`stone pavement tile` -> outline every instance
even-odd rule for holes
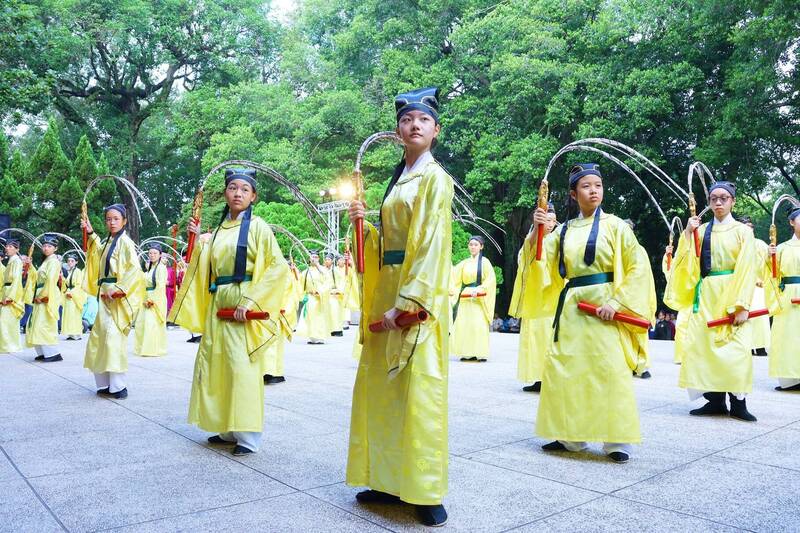
[[[574,533],[615,533],[625,531],[641,533],[655,533],[671,531],[730,533],[741,530],[714,522],[683,514],[608,496],[600,498],[514,530],[514,532],[525,533],[561,531],[568,531]]]
[[[20,480],[21,476],[4,454],[0,450],[0,483],[9,481]],[[8,448],[4,445],[1,449],[6,449],[6,453]]]
[[[265,432],[260,453],[236,459],[243,463],[279,481],[299,490],[305,490],[344,481],[348,449],[348,432],[338,429],[335,433],[310,437],[284,432]]]
[[[0,482],[0,517],[2,517],[1,530],[18,533],[39,533],[62,532],[63,530],[58,523],[37,498],[25,481],[21,479],[14,481]]]
[[[148,463],[166,456],[189,456],[197,453],[197,445],[183,437],[151,423],[141,422],[129,427],[119,428],[111,434],[105,429],[73,434],[65,438],[61,435],[41,438],[19,439],[3,444],[3,447],[25,477],[29,478],[47,475],[89,471],[101,468],[136,463]]]
[[[316,382],[287,378],[287,382],[272,386],[267,386],[265,393],[266,413],[272,408],[277,407],[316,419],[333,423],[345,428],[349,427],[352,397],[352,383],[346,387],[322,385]]]
[[[491,447],[531,438],[534,427],[528,422],[516,420],[502,417],[463,411],[458,411],[450,414],[448,421],[449,431],[449,450],[451,454],[464,455]]]
[[[162,453],[154,446],[154,458],[150,462],[116,465],[79,472],[34,478],[30,481],[42,498],[70,531],[88,531],[119,526],[290,493],[291,489],[222,455],[198,446],[193,453]]]
[[[681,512],[754,531],[797,531],[797,525],[800,521],[800,477],[797,472],[714,456],[705,458],[617,492],[615,496]]]
[[[788,428],[773,431],[743,443],[721,451],[715,455],[722,457],[751,462],[788,469],[794,469],[800,477],[800,432]]]
[[[615,464],[604,455],[601,443],[591,443],[589,451],[581,453],[557,452],[544,452],[541,447],[546,441],[537,438],[493,448],[464,456],[468,459],[494,465],[599,492],[608,493],[646,479],[700,457],[702,455],[676,451],[674,449],[649,445],[634,446],[631,460],[625,464]]]
[[[449,493],[443,500],[450,519],[441,531],[500,531],[519,526],[598,497],[597,493],[462,459],[451,456],[449,475]],[[309,491],[313,495],[395,531],[427,530],[417,522],[413,507],[406,505],[363,505],[356,502],[355,495],[360,489],[349,487],[342,483]]]
[[[271,531],[284,533],[367,532],[379,532],[387,530],[383,528],[303,493],[294,493],[286,495],[215,509],[148,522],[136,524],[113,530],[119,532],[151,533],[213,531]]]
[[[513,400],[498,404],[493,403],[489,405],[477,405],[469,408],[468,411],[524,422],[528,424],[528,436],[531,436],[533,429],[538,408],[539,394],[530,392],[525,392],[521,390],[522,385],[518,384],[512,394]]]

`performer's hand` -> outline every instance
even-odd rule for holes
[[[145,305],[145,307],[149,309],[150,308],[154,305],[152,301],[146,301],[144,305]]]
[[[246,322],[246,318],[247,308],[242,306],[237,306],[237,307],[234,312],[234,319],[238,322]]]
[[[734,315],[733,325],[738,326],[742,324],[748,320],[748,311],[744,309],[738,308]]]
[[[768,248],[770,256],[771,255],[776,255],[777,253],[777,245],[774,245],[770,244]]]
[[[360,219],[364,219],[366,214],[366,204],[363,202],[353,200],[355,201],[351,201],[348,213],[351,223],[355,223],[355,221]]]
[[[672,245],[669,245],[665,247],[665,254],[667,254],[672,255],[674,249]]]
[[[196,220],[192,217],[190,217],[187,226],[187,231],[190,233],[195,233],[193,234],[199,235],[201,230],[200,226]]]
[[[94,233],[93,228],[89,220],[87,219],[85,220],[81,220],[81,227],[82,229],[86,229],[88,234]]]
[[[701,220],[699,216],[690,217],[687,221],[685,232],[686,236],[691,236],[695,230],[699,228],[701,224]]]
[[[73,298],[71,294],[69,293],[68,293],[65,295],[67,299],[71,299]]]
[[[537,208],[534,212],[533,219],[534,224],[538,226],[539,225],[543,225],[547,223],[547,211],[541,208]]]
[[[32,264],[32,260],[31,257],[24,255],[22,255],[20,256],[23,264]]]
[[[395,322],[397,318],[403,311],[397,308],[393,308],[384,313],[382,322],[385,329],[390,330],[395,330],[400,328]]]
[[[610,305],[606,304],[598,308],[596,312],[597,316],[604,320],[608,321],[612,320],[616,312]]]

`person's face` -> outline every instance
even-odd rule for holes
[[[800,216],[798,216],[793,219],[789,221],[789,223],[793,230],[794,234],[800,238]]]
[[[69,257],[66,262],[67,262],[68,267],[70,270],[74,269],[77,263],[77,261],[75,258],[71,257]]]
[[[43,244],[42,249],[43,253],[45,257],[49,257],[54,254],[57,248],[53,245],[51,244]]]
[[[658,319],[660,320],[664,320],[665,316],[663,312],[659,312],[658,315]]]
[[[420,152],[430,149],[434,139],[439,135],[440,129],[440,125],[428,114],[422,111],[413,110],[404,114],[399,120],[396,131],[405,146],[415,151]]]
[[[310,261],[312,266],[318,266],[319,264],[319,256],[316,254],[312,254],[310,257]]]
[[[118,210],[112,209],[105,213],[105,223],[107,231],[111,234],[115,235],[122,230],[126,222],[125,218]]]
[[[342,256],[342,258],[337,259],[337,266],[340,268],[344,268],[345,266],[345,260]]]
[[[17,255],[18,251],[17,247],[11,244],[6,244],[5,247],[6,256],[9,257],[13,257],[11,256]]]
[[[153,264],[159,261],[161,257],[161,252],[155,249],[149,249],[148,252],[148,258],[151,264]]]
[[[333,263],[333,262],[332,258],[328,257],[326,257],[324,261],[324,265],[329,268],[330,268]]]
[[[582,212],[586,212],[594,210],[602,204],[604,192],[602,180],[599,176],[589,174],[579,179],[574,189],[570,190],[571,197],[576,200]]]
[[[714,189],[709,196],[709,203],[716,218],[721,219],[725,218],[731,212],[733,207],[735,204],[735,199],[730,194],[730,193],[722,189]]]
[[[480,242],[475,239],[471,239],[468,244],[469,253],[473,257],[477,256],[481,250],[482,250],[483,246]]]
[[[226,186],[225,193],[226,201],[230,210],[238,213],[243,211],[249,207],[256,199],[257,195],[252,186],[246,180],[234,179]]]
[[[547,221],[545,225],[545,233],[551,233],[556,226],[557,222],[557,218],[555,213],[547,213]]]

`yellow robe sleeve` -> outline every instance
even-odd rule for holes
[[[631,228],[626,223],[616,225],[615,240],[614,269],[614,291],[611,300],[607,303],[617,311],[635,315],[645,319],[652,323],[656,311],[657,301],[652,271],[647,253],[639,244]],[[625,324],[625,327],[636,333],[641,333],[641,328]]]
[[[453,193],[453,184],[449,176],[426,172],[423,176],[414,206],[408,230],[408,237],[405,253],[406,258],[401,268],[399,291],[395,303],[396,308],[406,311],[425,310],[436,320],[442,320],[434,306],[434,298],[444,289],[436,286],[437,280],[447,280],[452,266],[448,259],[451,253],[451,205]]]
[[[288,284],[289,267],[283,256],[274,234],[266,223],[262,224],[251,224],[251,231],[255,231],[255,236],[257,240],[257,255],[253,266],[252,281],[246,295],[242,295],[239,305],[251,310],[267,311],[276,320],[278,319],[284,296],[284,291],[289,289]]]
[[[210,252],[211,246],[209,237],[204,237],[196,239],[196,244],[189,264],[169,315],[168,321],[175,323],[190,331],[201,335],[205,333],[205,322],[207,311],[211,301],[211,293],[209,293],[210,261]]]
[[[558,249],[560,241],[560,230],[557,228],[543,240],[542,256],[540,260],[535,259],[535,246],[531,247],[530,242],[526,241],[522,249],[522,262],[526,271],[523,274],[522,282],[525,286],[522,297],[521,315],[525,318],[536,319],[554,316],[558,301],[558,295],[566,283],[558,271]]]
[[[480,298],[485,318],[490,324],[494,317],[494,312],[496,297],[496,276],[492,264],[487,258],[482,257],[482,280],[479,289],[486,293],[485,297]]]
[[[727,303],[727,313],[734,313],[738,308],[750,310],[752,299],[759,273],[755,239],[749,229],[745,227],[740,233],[740,248],[731,282],[727,287],[724,297]]]
[[[454,308],[460,296],[463,271],[465,261],[461,261],[451,269],[449,294],[450,298],[450,306]]]
[[[36,283],[42,283],[45,285],[35,292],[37,298],[47,298],[46,310],[51,319],[58,320],[61,303],[62,294],[58,285],[61,273],[61,265],[59,260],[47,260],[43,272],[43,279],[38,279]]]
[[[680,235],[678,246],[673,258],[671,275],[667,277],[667,285],[665,290],[664,301],[666,305],[673,309],[681,310],[691,307],[693,303],[695,287],[700,277],[699,260],[696,256],[691,236],[687,238],[685,232]]]
[[[62,289],[64,296],[64,305],[74,305],[81,313],[87,298],[87,293],[83,290],[84,272],[80,269],[76,267],[73,271],[62,284]],[[73,288],[69,290],[68,283],[71,276]],[[66,295],[70,295],[72,298],[66,298]]]
[[[88,235],[88,240],[85,264],[85,273],[83,287],[85,292],[94,296],[98,296],[98,287],[97,282],[99,278],[100,266],[101,240],[95,232]]]
[[[159,263],[156,269],[156,273],[155,277],[156,281],[155,288],[145,293],[145,301],[154,303],[153,309],[160,324],[166,323],[167,308],[166,287],[168,273],[165,265]],[[149,288],[152,278],[152,273],[148,273],[146,283]]]
[[[25,304],[32,305],[35,291],[35,286],[37,282],[38,278],[38,271],[30,264],[27,274],[24,289],[24,295],[23,300]]]
[[[141,269],[135,245],[131,239],[125,234],[118,239],[115,252],[116,256],[116,283],[108,285],[107,293],[112,294],[118,291],[123,292],[125,296],[119,299],[121,304],[113,307],[113,315],[116,325],[126,336],[129,332],[141,305],[142,299],[141,293],[143,282]],[[102,301],[98,304],[103,305]]]
[[[4,285],[2,293],[2,300],[12,302],[8,305],[13,308],[15,317],[20,318],[24,313],[24,299],[25,291],[22,285],[22,269],[23,265],[19,256],[15,256],[9,260],[5,273],[5,283],[10,283],[10,285]]]

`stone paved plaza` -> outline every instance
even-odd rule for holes
[[[35,364],[32,349],[15,356],[0,356],[0,531],[91,531],[114,529],[129,531],[375,531],[421,529],[409,508],[363,506],[354,502],[355,489],[344,485],[352,384],[357,366],[350,353],[354,330],[324,346],[308,346],[297,339],[286,351],[286,383],[267,387],[265,435],[261,453],[238,459],[223,449],[206,445],[207,434],[185,423],[196,345],[184,343],[188,335],[181,330],[169,332],[170,355],[157,359],[130,358],[129,399],[116,401],[96,397],[92,375],[82,368],[84,342],[63,342],[64,363]],[[687,416],[691,405],[676,384],[679,367],[672,364],[672,343],[652,342],[654,378],[635,381],[644,441],[628,464],[616,465],[605,459],[596,443],[589,454],[545,455],[534,432],[538,395],[522,392],[515,379],[518,335],[492,334],[492,359],[486,364],[450,362],[450,491],[444,502],[451,518],[442,531],[800,531],[800,394],[775,392],[767,373],[767,358],[755,358],[755,389],[748,402],[759,422],[746,423],[727,418],[696,418]]]

